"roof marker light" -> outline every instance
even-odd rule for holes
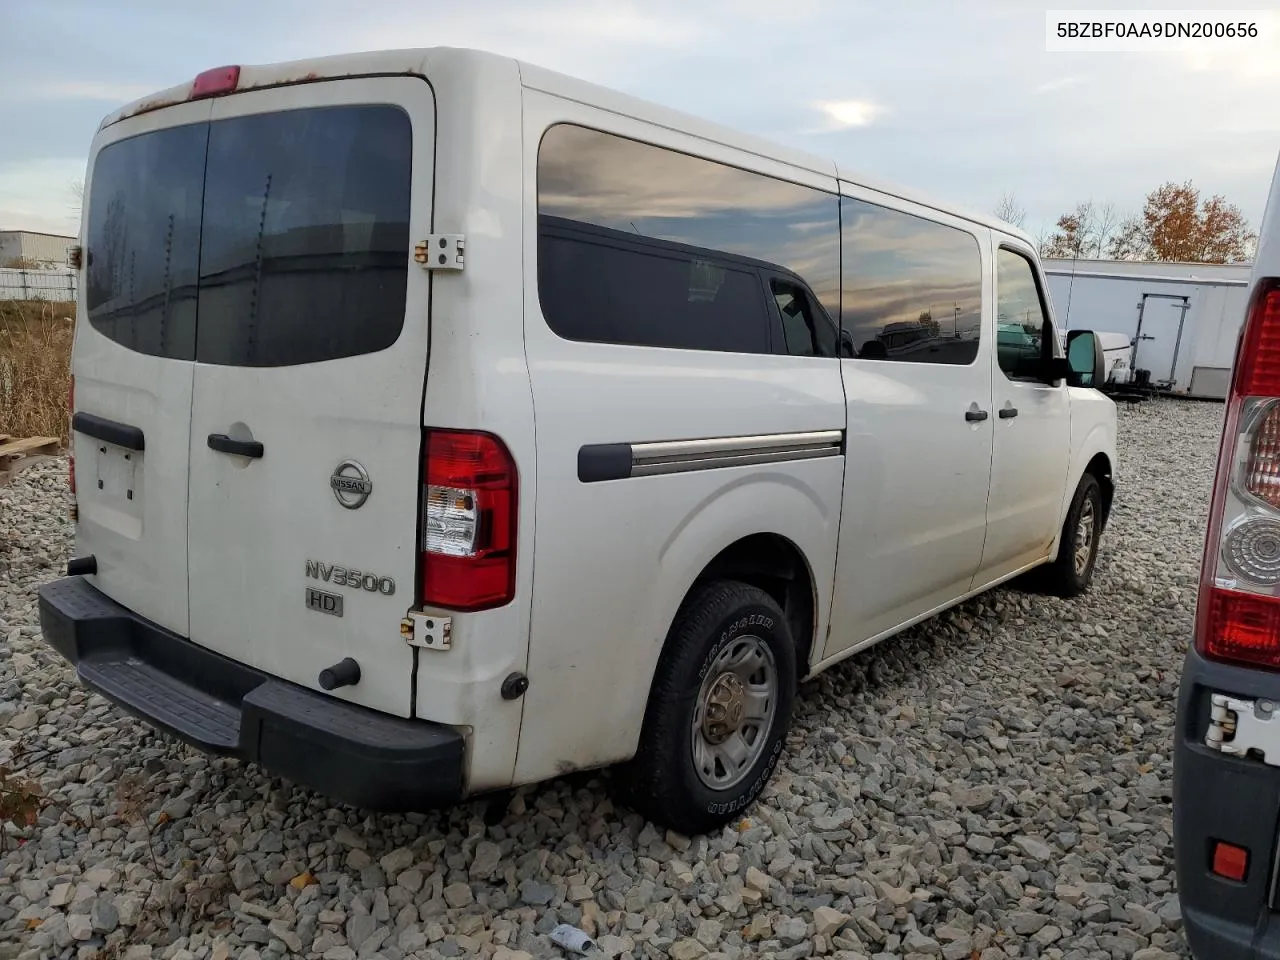
[[[197,75],[193,83],[189,99],[197,99],[230,93],[234,91],[238,83],[240,72],[240,65],[231,65],[214,68],[204,71]]]

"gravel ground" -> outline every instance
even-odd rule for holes
[[[608,956],[898,958],[1160,958],[1185,956],[1172,868],[1170,746],[1180,660],[1191,630],[1201,538],[1222,407],[1167,400],[1121,411],[1121,489],[1090,594],[1070,604],[1010,590],[998,590],[869,651],[805,686],[783,763],[763,800],[723,834],[693,840],[660,832],[610,803],[601,775],[583,775],[520,792],[500,824],[486,827],[479,803],[435,815],[366,817],[232,761],[214,760],[159,737],[76,685],[73,672],[39,640],[35,590],[60,570],[70,550],[63,463],[36,466],[0,492],[0,752],[53,799],[34,827],[10,832],[0,859],[0,957],[204,958],[359,957],[559,956],[547,935],[559,921],[583,926]]]

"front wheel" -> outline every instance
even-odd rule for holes
[[[796,649],[783,611],[765,591],[737,581],[716,581],[697,588],[676,617],[657,668],[637,756],[619,773],[620,799],[655,822],[690,836],[706,832],[728,823],[758,797],[776,766],[790,722],[796,683]]]
[[[1063,525],[1057,559],[1040,570],[1039,584],[1046,592],[1062,597],[1074,597],[1086,591],[1093,575],[1103,523],[1103,511],[1101,491],[1098,481],[1092,474],[1086,473],[1081,479]]]

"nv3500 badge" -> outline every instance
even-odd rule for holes
[[[378,575],[365,571],[358,570],[312,560],[306,560],[306,577],[330,583],[336,586],[345,586],[383,594],[389,596],[395,593],[395,582],[393,578]]]

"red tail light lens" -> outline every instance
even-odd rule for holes
[[[1271,278],[1261,282],[1250,303],[1245,337],[1239,359],[1239,370],[1235,379],[1235,393],[1240,396],[1280,396],[1280,279]]]
[[[487,609],[507,604],[514,596],[517,500],[516,464],[500,439],[485,433],[430,429],[426,438],[422,508],[421,597],[423,604],[464,611]]]
[[[1203,653],[1216,659],[1243,662],[1280,669],[1280,599],[1211,587],[1207,599],[1208,612]]]
[[[233,92],[237,86],[240,73],[240,67],[235,65],[214,68],[204,71],[197,75],[193,83],[189,97],[191,100],[220,95]]]

